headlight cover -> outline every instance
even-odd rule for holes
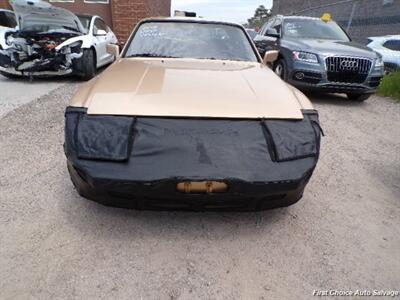
[[[7,36],[6,39],[6,43],[9,47],[10,46],[12,45],[14,41],[14,38],[11,34]]]
[[[375,61],[375,67],[378,68],[383,68],[384,66],[384,62],[382,58],[380,57],[378,57]]]
[[[293,56],[295,60],[309,63],[318,64],[319,64],[318,58],[316,54],[300,51],[293,51]]]
[[[77,41],[63,46],[59,51],[64,54],[75,53],[79,53],[83,43],[81,42],[83,41]]]

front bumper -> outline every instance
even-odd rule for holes
[[[138,209],[177,210],[218,210],[249,211],[288,206],[298,201],[301,197],[318,161],[321,133],[318,121],[318,114],[314,111],[304,111],[305,119],[296,121],[268,120],[219,120],[144,118],[109,116],[89,116],[83,108],[68,108],[66,113],[65,148],[69,173],[76,188],[81,196],[108,206],[113,206]],[[227,183],[228,189],[222,193],[185,193],[178,190],[177,185],[183,182],[200,182],[202,181],[217,181]],[[293,136],[293,131],[298,129],[299,133]]]
[[[160,181],[147,182],[133,181],[125,181],[113,179],[110,174],[110,178],[100,180],[92,177],[75,168],[72,162],[68,161],[67,165],[72,182],[80,195],[85,198],[96,202],[106,206],[140,210],[176,210],[199,211],[258,211],[293,205],[301,199],[305,188],[312,174],[312,169],[302,178],[296,181],[290,181],[279,183],[254,183],[242,181],[228,180],[222,180],[228,183],[229,189],[228,193],[200,194],[186,194],[178,191],[176,187],[178,183],[183,181],[176,179],[167,179]],[[107,167],[105,163],[103,167]]]
[[[73,73],[73,71],[70,67],[70,69],[64,69],[56,71],[42,71],[24,72],[15,70],[15,68],[9,67],[10,68],[5,68],[0,66],[0,71],[10,75],[17,76],[26,77],[30,76],[39,77],[46,77],[61,76],[65,76]]]
[[[57,53],[52,57],[50,57],[39,59],[38,58],[30,60],[26,58],[24,61],[20,61],[14,58],[19,54],[12,50],[0,50],[0,72],[19,77],[30,76],[38,77],[61,76],[68,75],[74,73],[74,64],[75,60],[81,57],[82,53],[68,53],[70,54]]]
[[[288,82],[292,85],[304,91],[320,91],[330,93],[353,93],[368,94],[376,92],[377,89],[384,75],[383,68],[372,68],[368,75],[362,82],[340,82],[329,80],[327,71],[323,65],[298,62],[294,62],[288,73]]]

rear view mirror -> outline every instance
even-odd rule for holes
[[[115,44],[108,44],[106,48],[107,52],[108,53],[112,55],[116,58],[118,58],[120,53],[119,52],[119,46]]]
[[[279,51],[273,50],[271,50],[266,52],[263,59],[263,63],[268,66],[270,66],[277,60],[279,55]]]
[[[105,30],[99,29],[97,31],[96,29],[94,35],[97,36],[103,36],[107,35],[107,32]]]
[[[271,28],[267,29],[267,30],[265,34],[267,36],[276,38],[280,38],[280,35],[275,28]]]

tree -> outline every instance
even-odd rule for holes
[[[267,20],[271,17],[271,10],[266,9],[264,5],[260,5],[255,11],[254,16],[251,18],[249,18],[247,24],[245,24],[246,27],[251,28],[258,28],[262,27]]]

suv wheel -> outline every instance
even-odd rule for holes
[[[287,79],[287,65],[285,60],[283,59],[281,59],[277,61],[274,67],[274,71],[281,79],[286,81]]]
[[[367,94],[351,93],[347,93],[347,96],[349,100],[355,101],[362,102],[368,99],[371,95],[372,94]]]

